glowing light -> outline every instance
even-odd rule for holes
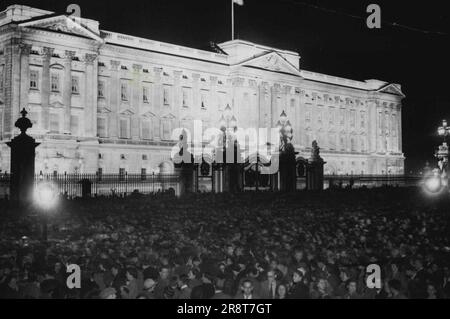
[[[41,207],[47,209],[49,209],[55,206],[56,206],[58,199],[57,197],[58,193],[54,185],[49,183],[41,183],[36,186],[35,193],[35,202]]]
[[[425,182],[426,189],[433,193],[440,191],[441,185],[441,181],[439,177],[435,176],[434,176],[430,178]]]

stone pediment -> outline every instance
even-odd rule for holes
[[[102,107],[97,109],[97,113],[102,113],[102,114],[106,113],[110,113],[112,111],[106,107]]]
[[[129,116],[135,114],[132,110],[128,109],[126,109],[120,112],[121,115],[127,115]]]
[[[275,72],[286,73],[291,74],[296,76],[300,76],[300,71],[292,64],[279,54],[273,51],[271,52],[266,52],[260,55],[241,62],[237,65],[267,70]]]
[[[51,31],[61,32],[63,33],[86,37],[101,42],[104,40],[97,34],[86,27],[78,23],[72,19],[65,15],[60,15],[39,19],[33,19],[29,21],[25,21],[19,24],[20,27],[26,27],[44,29]]]
[[[54,101],[56,102],[51,103],[51,106],[54,108],[63,108],[64,106],[64,104],[59,101]]]
[[[173,119],[177,118],[173,115],[174,114],[168,113],[164,115],[160,118],[167,119]]]
[[[152,118],[157,116],[153,113],[149,111],[142,114],[142,116],[146,118]]]
[[[394,84],[389,84],[377,90],[377,92],[383,93],[387,93],[397,95],[403,97],[405,97],[404,93],[402,92],[400,87],[398,85]]]

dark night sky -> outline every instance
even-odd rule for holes
[[[401,84],[407,97],[403,102],[403,150],[407,158],[407,170],[422,165],[426,159],[433,160],[434,149],[441,141],[436,135],[436,129],[444,117],[450,120],[450,104],[448,75],[450,70],[449,54],[450,24],[449,13],[446,9],[445,1],[430,1],[415,3],[411,1],[348,0],[344,1],[300,0],[244,0],[244,7],[236,6],[236,34],[242,39],[279,48],[297,51],[301,56],[301,68],[313,71],[360,80],[373,78]],[[102,29],[198,48],[205,48],[210,41],[221,42],[230,40],[230,0],[156,0],[138,1],[134,0],[120,1],[49,0],[27,1],[1,1],[2,8],[14,3],[27,5],[63,13],[69,3],[80,4],[82,17],[98,20]],[[365,22],[366,8],[371,2],[381,5],[382,20],[425,30],[445,32],[445,35],[421,33],[384,24],[380,30],[368,29]],[[340,12],[332,13],[301,4],[307,3]],[[353,18],[346,14],[360,16],[364,19]]]

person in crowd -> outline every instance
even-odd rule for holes
[[[254,290],[254,289],[252,280],[248,279],[246,279],[242,282],[241,291],[236,294],[235,299],[260,299],[260,297],[252,291]]]
[[[275,271],[271,270],[270,269],[267,273],[267,280],[263,281],[260,286],[260,290],[261,298],[266,299],[275,299],[277,292],[277,288],[278,284],[276,278]]]
[[[214,287],[215,289],[214,294],[211,299],[231,299],[231,296],[228,294],[224,292],[225,283],[225,279],[223,274],[216,276],[214,283]]]
[[[310,297],[309,287],[305,283],[305,279],[304,275],[305,275],[304,269],[300,268],[295,270],[294,271],[292,277],[292,285],[289,292],[288,297],[290,299],[309,299]]]
[[[154,289],[156,286],[156,282],[151,278],[147,278],[144,282],[143,287],[142,294],[145,294],[147,300],[148,299],[155,299],[154,293]]]
[[[177,299],[190,299],[190,297],[192,290],[188,285],[188,276],[185,274],[183,274],[179,277],[178,281],[179,293],[177,297]]]
[[[137,270],[134,268],[128,268],[126,272],[126,276],[127,280],[126,285],[121,287],[121,295],[123,299],[136,299],[136,298],[139,293],[139,291],[137,281],[137,275],[138,277]]]
[[[287,288],[285,284],[281,283],[280,283],[277,288],[277,292],[275,298],[276,299],[287,299],[288,297],[287,292]]]

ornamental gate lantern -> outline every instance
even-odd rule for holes
[[[6,144],[11,148],[11,164],[10,169],[11,173],[10,188],[11,200],[21,203],[31,202],[33,199],[34,184],[35,164],[35,148],[41,143],[36,143],[34,138],[26,134],[27,129],[32,127],[31,121],[26,116],[28,112],[24,109],[20,112],[23,116],[16,121],[15,126],[20,129],[21,133]]]
[[[279,190],[285,192],[291,192],[296,190],[296,155],[298,154],[292,144],[293,133],[293,129],[291,124],[287,117],[285,111],[283,110],[277,123],[277,127],[279,131],[280,136],[279,159],[279,179],[280,183]]]

